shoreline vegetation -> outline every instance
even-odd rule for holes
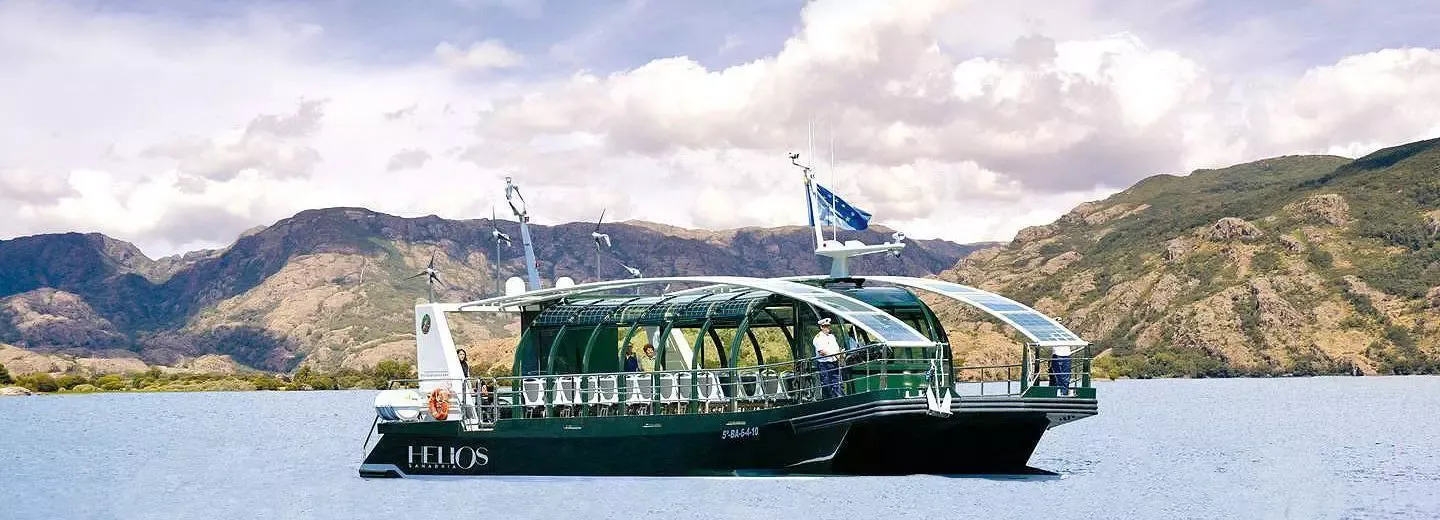
[[[167,373],[155,367],[142,372],[85,375],[74,373],[56,375],[45,373],[11,374],[0,363],[0,388],[21,388],[29,393],[10,392],[3,395],[168,392],[365,390],[385,390],[390,380],[416,378],[414,366],[408,362],[388,360],[363,370],[346,369],[330,372],[323,372],[304,367],[292,374],[260,372],[240,373]],[[1201,379],[1348,376],[1355,374],[1337,370],[1300,371],[1286,374],[1233,372],[1213,367],[1209,370],[1162,370],[1157,366],[1137,370],[1133,367],[1119,366],[1109,355],[1096,360],[1094,379],[1103,381],[1158,379]],[[475,374],[494,375],[509,374],[508,366],[497,365]],[[1376,375],[1425,375],[1420,373]]]
[[[328,390],[385,389],[391,379],[412,379],[416,377],[413,363],[388,360],[363,370],[344,369],[325,373],[304,366],[292,374],[260,372],[238,373],[198,373],[166,372],[156,367],[140,372],[97,374],[65,373],[58,375],[46,373],[13,374],[0,364],[0,388],[17,387],[36,394],[74,394],[120,392],[192,392],[215,391],[303,391]]]

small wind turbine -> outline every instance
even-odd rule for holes
[[[893,232],[891,237],[894,242],[898,244],[903,243],[906,237],[904,233],[900,231]],[[893,257],[898,258],[900,255],[901,249],[894,249],[889,252]]]
[[[492,229],[492,238],[495,244],[495,254],[493,260],[494,277],[497,285],[497,294],[504,294],[503,287],[503,282],[500,277],[500,266],[501,260],[500,256],[502,243],[507,247],[513,247],[512,239],[506,234],[499,230],[495,209],[492,204],[492,218],[490,222]]]
[[[601,257],[602,249],[607,249],[611,247],[611,238],[608,234],[600,233],[600,229],[606,210],[602,210],[600,217],[597,221],[591,235],[596,247],[596,282],[601,281]]]
[[[427,282],[429,301],[433,303],[434,299],[434,284],[439,283],[443,286],[444,284],[438,276],[438,271],[435,267],[435,256],[433,251],[431,257],[425,269],[418,273],[404,279],[409,280],[422,276],[427,276]]]
[[[616,259],[615,261],[633,278],[642,278],[643,274],[636,268],[629,266],[620,260]]]

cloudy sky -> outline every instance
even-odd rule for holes
[[[593,219],[605,207],[614,217],[710,228],[804,223],[801,184],[785,153],[810,150],[806,124],[814,122],[819,179],[885,224],[916,236],[968,241],[1009,239],[1018,228],[1051,220],[1081,201],[1097,199],[1147,176],[1293,153],[1362,154],[1387,145],[1440,135],[1440,13],[1431,0],[1080,0],[962,1],[439,0],[423,2],[336,0],[293,2],[0,0],[0,238],[59,231],[98,231],[139,244],[151,257],[228,244],[240,231],[316,207],[361,206],[404,216],[488,217],[508,174],[518,179],[540,223]]]

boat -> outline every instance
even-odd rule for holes
[[[375,397],[376,414],[358,473],[365,478],[448,476],[654,476],[1003,474],[1032,472],[1027,463],[1047,430],[1097,414],[1097,396],[1090,379],[1090,344],[1054,319],[1009,298],[980,289],[938,279],[850,274],[849,258],[904,250],[903,235],[878,245],[835,239],[835,225],[862,229],[869,217],[815,182],[813,173],[792,154],[791,163],[804,169],[807,202],[818,255],[832,259],[830,273],[777,278],[726,276],[646,277],[575,283],[562,277],[550,288],[539,288],[522,197],[509,178],[505,192],[522,229],[529,283],[517,277],[506,281],[504,294],[471,302],[417,304],[414,308],[417,379],[395,381]],[[1001,366],[956,365],[947,332],[923,296],[976,308],[1023,335],[1017,363]],[[466,377],[449,324],[452,316],[473,314],[504,314],[522,325],[510,375]],[[842,352],[815,352],[822,324]],[[643,356],[642,345],[654,347],[654,360]]]

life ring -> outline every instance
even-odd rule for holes
[[[432,417],[437,420],[447,420],[450,406],[449,400],[450,398],[450,391],[445,388],[437,388],[430,393],[428,403],[428,409]]]

